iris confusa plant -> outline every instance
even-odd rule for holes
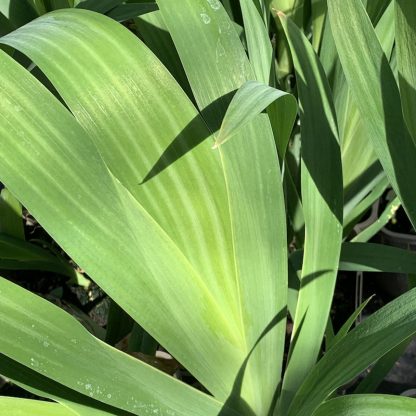
[[[55,95],[3,50],[0,54],[0,180],[64,249],[119,306],[193,374],[209,393],[201,392],[94,337],[75,318],[40,297],[4,279],[0,279],[0,372],[18,385],[55,403],[1,397],[1,414],[83,415],[296,416],[352,415],[410,415],[416,411],[414,399],[359,393],[336,398],[338,389],[377,361],[381,368],[416,331],[416,292],[412,289],[377,312],[349,332],[358,310],[336,335],[331,332],[329,313],[338,269],[416,271],[415,257],[405,251],[366,243],[374,229],[346,243],[352,227],[390,183],[414,225],[416,198],[410,178],[416,175],[413,110],[416,19],[411,0],[368,2],[367,9],[357,0],[313,1],[310,15],[303,1],[240,0],[239,9],[215,0],[157,0],[158,10],[141,16],[134,22],[142,40],[108,17],[87,10],[65,9],[45,14],[1,38],[2,44],[25,55],[53,85]],[[295,322],[288,358],[284,361],[287,311]],[[361,393],[371,393],[379,373],[373,370],[358,388]],[[284,89],[295,70],[297,100]],[[278,35],[275,51],[268,35],[272,31]],[[393,73],[398,73],[400,92]]]

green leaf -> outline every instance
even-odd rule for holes
[[[125,2],[123,1],[125,0],[82,0],[75,6],[78,8],[86,9],[91,10],[100,13],[107,13],[107,12]]]
[[[366,123],[374,149],[396,193],[399,197],[412,223],[416,225],[416,196],[413,185],[408,178],[416,176],[416,149],[404,123],[399,93],[394,76],[369,19],[361,2],[353,0],[328,2],[328,10],[334,38],[347,81],[351,89],[352,95],[359,110]],[[343,30],[348,26],[350,30]]]
[[[389,202],[383,211],[375,222],[362,231],[356,236],[350,242],[367,242],[383,228],[391,219],[395,214],[397,210],[401,204],[399,198],[395,197],[392,201]]]
[[[22,214],[22,207],[18,200],[12,195],[8,189],[5,188],[1,190],[0,199],[0,234],[6,234],[17,239],[24,240],[24,230]]]
[[[395,17],[396,47],[400,89],[404,118],[415,143],[416,141],[416,117],[413,115],[416,107],[416,22],[416,11],[414,4],[411,0],[395,0]]]
[[[140,15],[155,11],[157,7],[155,3],[149,3],[138,3],[122,4],[114,8],[107,13],[107,16],[112,18],[115,20],[120,22],[138,17]]]
[[[416,401],[411,398],[401,397],[386,395],[351,395],[330,400],[319,407],[313,416],[348,416],[352,415],[369,416],[379,415],[380,416],[411,416],[415,414],[416,410]]]
[[[105,342],[113,346],[120,341],[131,332],[134,322],[132,318],[115,302],[112,299],[109,307],[105,340]]]
[[[312,414],[319,405],[333,392],[339,387],[348,382],[363,371],[371,364],[406,339],[416,332],[416,316],[414,312],[416,305],[416,290],[411,290],[388,304],[366,319],[325,354],[308,375],[294,398],[288,416],[304,416]]]
[[[143,38],[146,44],[166,67],[190,98],[192,99],[192,92],[181,62],[170,35],[167,29],[160,11],[155,11],[141,16],[136,19],[135,20],[138,31]]]
[[[226,142],[242,128],[248,124],[259,114],[275,101],[280,100],[284,101],[283,106],[290,111],[290,117],[284,121],[289,125],[293,125],[294,120],[296,115],[297,107],[295,98],[291,95],[262,83],[255,81],[248,81],[241,86],[233,97],[227,110],[216,138],[214,149]]]
[[[326,16],[327,8],[326,0],[311,0],[312,16],[312,43],[314,50],[318,53],[319,51],[323,33],[324,29],[324,25]]]
[[[416,254],[411,251],[381,244],[367,243],[343,243],[341,247],[341,253],[340,257],[339,270],[350,271],[385,272],[412,274],[416,272]],[[303,250],[297,250],[290,255],[290,260],[295,270],[300,270],[302,266],[302,262]]]
[[[362,192],[357,192],[344,206],[344,236],[347,237],[356,225],[359,220],[362,220],[363,215],[370,210],[372,213],[374,203],[381,197],[385,190],[389,187],[389,182],[382,171],[372,180],[366,181],[368,186],[360,187]]]
[[[342,234],[341,220],[342,214],[342,182],[341,161],[337,127],[330,90],[322,67],[311,45],[291,20],[280,14],[281,22],[289,42],[295,68],[300,107],[300,116],[302,140],[302,203],[305,221],[305,252],[302,271],[301,285],[297,307],[290,355],[283,383],[279,410],[285,414],[296,391],[317,360],[330,310],[337,272]]]
[[[1,160],[0,177],[61,246],[109,295],[212,391],[228,392],[244,359],[240,346],[241,339],[235,323],[237,311],[233,301],[236,291],[232,261],[226,189],[220,159],[208,141],[189,151],[196,143],[210,135],[196,110],[168,73],[145,46],[126,29],[109,18],[85,10],[67,9],[46,15],[10,35],[7,41],[30,54],[55,85],[75,115],[76,119],[26,71],[5,55],[1,60]],[[183,155],[170,170],[164,167],[177,157],[177,150]],[[82,69],[94,66],[100,77]],[[143,181],[151,170],[154,178]],[[91,141],[92,136],[100,151]]]
[[[81,416],[131,416],[131,413],[110,406],[93,399],[89,396],[79,393],[56,382],[13,360],[0,353],[0,372],[18,386],[37,396],[49,399],[60,403],[69,408]]]
[[[62,259],[61,260],[44,249],[31,243],[5,235],[0,235],[0,269],[17,270],[41,270],[53,272],[61,274],[75,280],[77,279],[77,271]]]
[[[0,2],[0,11],[9,21],[15,28],[21,26],[38,17],[38,15],[31,3],[27,0],[18,0],[20,1],[12,0],[4,0]]]
[[[251,409],[243,408],[242,413],[246,414],[267,415],[274,400],[275,392],[280,380],[281,368],[284,347],[287,287],[287,257],[286,220],[278,157],[270,124],[267,115],[261,114],[239,131],[234,138],[214,152],[221,154],[227,183],[234,247],[232,256],[236,269],[235,280],[238,286],[238,294],[234,303],[241,312],[238,326],[243,336],[243,350],[248,358],[247,364],[242,366],[234,385],[230,398],[241,404],[244,400]],[[232,94],[247,81],[255,79],[244,49],[225,10],[218,1],[186,0],[179,2],[160,0],[158,4],[186,71],[198,107],[211,131],[217,131],[223,119]],[[263,358],[267,356],[274,356],[272,363]]]
[[[395,247],[380,244],[368,243],[344,243],[342,247],[340,263],[340,270],[347,270],[377,272],[377,271],[403,273],[415,273],[416,269],[416,254],[408,250],[402,249]]]
[[[23,399],[11,397],[0,397],[0,416],[23,416],[27,415],[34,416],[73,416],[78,414],[59,404],[33,400]]]
[[[364,394],[371,393],[375,392],[377,388],[382,382],[390,371],[394,365],[404,353],[409,344],[412,341],[413,337],[412,335],[409,339],[407,339],[389,351],[375,363],[375,365],[371,368],[370,373],[366,375],[364,379],[360,382],[354,391],[354,394]]]
[[[254,3],[255,0],[241,0],[240,3],[244,24],[245,33],[250,61],[257,81],[258,81],[269,86],[271,79],[271,75],[273,55],[273,50],[267,29],[262,18],[259,13],[259,11]]]
[[[366,0],[367,5],[366,7],[367,13],[369,16],[374,26],[379,22],[388,6],[392,3],[392,0]]]
[[[331,340],[327,345],[327,350],[335,345],[342,339],[347,335],[353,325],[356,321],[358,317],[373,297],[372,295],[371,297],[366,300],[359,305],[359,306],[351,315],[347,320],[342,326],[334,337],[333,336]]]
[[[66,313],[47,301],[4,279],[0,279],[0,289],[2,296],[2,308],[0,312],[0,349],[6,355],[39,373],[55,380],[62,384],[97,400],[138,415],[150,411],[161,414],[198,415],[217,415],[223,405],[212,398],[122,352],[118,351],[90,335],[79,322]],[[16,340],[19,340],[19,348],[16,348]]]

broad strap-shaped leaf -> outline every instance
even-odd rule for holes
[[[57,403],[51,403],[35,400],[24,399],[12,397],[0,397],[0,416],[23,416],[27,415],[34,416],[77,416],[78,414]]]
[[[416,101],[416,9],[413,0],[395,0],[395,23],[397,60],[398,68],[400,91],[404,117],[411,136],[416,143],[416,119],[415,115]]]
[[[324,71],[312,46],[291,20],[280,14],[280,19],[289,42],[295,69],[299,98],[302,141],[301,184],[303,209],[305,221],[305,241],[301,283],[292,339],[291,350],[282,388],[282,394],[279,405],[280,412],[285,414],[296,391],[316,361],[322,341],[331,305],[338,265],[342,234],[342,183],[341,160],[336,119],[329,86]]]
[[[245,401],[256,415],[268,415],[280,378],[284,344],[287,288],[287,260],[286,221],[278,158],[269,120],[263,113],[237,133],[235,137],[215,152],[221,155],[227,182],[230,215],[232,219],[233,239],[233,257],[235,264],[235,280],[238,296],[234,301],[240,311],[240,321],[238,325],[243,336],[243,348],[248,359],[247,365],[243,365],[232,392],[232,400]],[[232,94],[247,81],[255,78],[242,45],[225,10],[217,0],[186,0],[179,2],[160,0],[158,4],[186,71],[197,104],[209,128],[214,132],[220,127]]]
[[[366,319],[325,354],[308,375],[294,398],[288,416],[309,416],[316,410],[327,397],[339,387],[348,382],[387,352],[416,332],[416,315],[414,311],[416,307],[416,289],[413,289],[393,301]]]
[[[154,218],[149,201],[145,209],[111,173],[90,138],[69,112],[27,72],[5,54],[0,54],[0,110],[0,178],[50,233],[67,253],[113,298],[137,321],[205,384],[213,390],[227,391],[233,378],[229,370],[237,371],[243,359],[239,344],[239,336],[233,325],[233,314],[214,292],[208,289],[208,279],[204,279],[161,225]],[[33,23],[52,30],[55,35],[53,44],[58,44],[59,30],[69,30],[70,38],[77,39],[69,22],[89,30],[96,19],[104,23],[104,32],[110,37],[114,29],[130,36],[129,32],[110,19],[87,11],[66,10],[54,13],[54,19],[47,15]],[[179,202],[184,217],[186,207],[181,204],[187,192],[195,194],[195,176],[185,169],[188,174],[180,183],[174,183],[178,192],[183,191],[183,197]],[[187,123],[186,119],[169,115],[161,128],[170,135],[166,140],[173,140],[177,135],[168,128],[170,119],[179,135]],[[211,210],[204,219],[207,229],[215,220],[221,224],[214,205],[202,206],[203,211]],[[157,201],[163,209],[163,199],[155,200],[151,191],[141,189],[138,182],[141,174],[131,184],[147,195],[156,208]],[[198,216],[191,210],[188,219],[196,225],[185,230],[198,234]],[[124,91],[123,106],[129,98],[125,84],[107,83],[110,89],[117,85]],[[212,166],[212,174],[207,181],[222,173],[212,160],[204,166]],[[228,255],[220,239],[217,263]],[[186,107],[179,104],[180,113],[191,121],[196,115],[196,110],[186,116]],[[215,243],[215,237],[223,230],[219,224],[210,235]],[[157,146],[153,154],[157,160],[163,151]],[[208,196],[202,195],[195,208],[200,207]],[[138,164],[139,157],[135,164],[145,173],[149,167]],[[118,150],[125,151],[121,145],[114,148],[115,162]],[[208,142],[205,154],[214,154]],[[76,82],[80,84],[80,75],[75,70]],[[159,83],[164,74],[163,67],[158,76]],[[103,108],[96,105],[95,110],[100,114]],[[200,124],[197,120],[194,132],[198,132]],[[86,95],[92,100],[97,99],[96,95]],[[173,189],[170,200],[176,201]],[[103,135],[109,131],[101,125]],[[162,186],[156,193],[164,195]],[[114,105],[114,96],[110,95],[109,100]],[[58,23],[41,25],[43,21]],[[60,18],[69,25],[59,24]],[[127,64],[129,70],[137,65]],[[166,216],[173,212],[166,208]]]
[[[211,397],[202,393],[146,364],[105,344],[89,334],[79,322],[57,307],[24,289],[2,278],[0,278],[0,289],[2,297],[0,315],[0,349],[6,355],[43,375],[92,398],[140,416],[150,412],[169,415],[217,415],[223,405]],[[16,340],[19,340],[19,348],[16,348]]]
[[[407,130],[403,117],[399,92],[391,69],[377,38],[369,18],[361,2],[353,0],[335,0],[328,3],[328,10],[333,34],[342,66],[356,104],[366,123],[374,149],[396,193],[399,197],[412,223],[416,225],[416,196],[413,185],[408,178],[416,176],[416,149],[413,141]],[[349,30],[343,29],[349,26]]]
[[[171,37],[167,29],[160,11],[156,11],[139,16],[135,21],[138,31],[144,40],[145,43],[165,66],[181,86],[188,96],[192,98],[192,92],[181,62],[175,48]]]
[[[240,311],[233,253],[234,237],[229,209],[228,185],[220,153],[211,150],[210,132],[192,104],[171,76],[150,51],[130,32],[110,19],[88,11],[75,9],[54,12],[35,21],[2,39],[29,56],[51,80],[81,126],[93,140],[105,164],[99,158],[103,170],[109,169],[116,178],[117,191],[109,191],[108,198],[120,191],[137,208],[129,208],[133,223],[129,225],[115,207],[103,224],[112,224],[124,238],[115,235],[113,244],[142,266],[131,265],[132,275],[123,259],[116,261],[107,255],[107,261],[114,267],[123,267],[123,271],[108,270],[100,276],[94,275],[95,263],[103,261],[95,250],[88,262],[76,258],[75,240],[66,241],[65,247],[76,261],[99,283],[101,287],[205,385],[215,395],[226,399],[244,358],[240,328]],[[165,256],[157,244],[151,247],[149,231],[139,230],[144,219],[171,247],[170,255]],[[97,173],[88,185],[91,198],[98,203],[97,183],[101,173]],[[198,326],[193,328],[188,315],[182,312],[196,309],[201,313]],[[205,358],[201,360],[200,350],[194,346],[200,334],[204,339]],[[74,201],[76,213],[80,203],[88,213],[92,208],[83,197]],[[55,238],[60,241],[59,233],[69,235],[62,226],[55,230],[44,223]],[[199,302],[200,298],[216,305],[217,311],[212,314]],[[219,322],[223,322],[227,340],[216,336]],[[94,148],[80,156],[82,160],[90,160],[96,152]],[[259,182],[268,171],[263,167],[253,179]],[[84,224],[78,223],[83,236],[91,231]],[[124,280],[123,288],[115,283],[113,275]],[[223,345],[217,346],[207,340],[213,337]],[[142,210],[142,219],[136,216],[135,209]],[[273,188],[278,178],[270,174]],[[179,319],[175,325],[170,318],[172,314]],[[154,262],[158,256],[164,256],[163,262]],[[178,265],[178,269],[169,266],[171,260]],[[84,174],[91,167],[85,161]],[[160,307],[169,312],[165,317]],[[156,268],[149,273],[149,264]],[[84,70],[94,67],[94,73]],[[115,204],[102,202],[101,206]],[[245,164],[240,158],[236,163]],[[249,215],[261,215],[255,211]],[[185,340],[191,336],[195,341]],[[133,239],[134,243],[122,240]],[[71,218],[70,212],[64,218]]]
[[[0,368],[1,374],[8,378],[11,382],[31,393],[37,396],[55,401],[74,411],[77,415],[84,416],[131,416],[131,413],[108,405],[92,398],[88,395],[83,394],[62,385],[24,365],[17,362],[0,353]]]
[[[380,416],[411,416],[415,414],[416,410],[416,401],[412,398],[387,395],[348,395],[348,396],[332,399],[320,406],[313,415],[316,416],[348,416],[352,415],[369,416],[379,415]]]
[[[293,125],[297,109],[296,101],[294,97],[287,93],[271,87],[263,83],[255,81],[248,81],[241,86],[233,97],[227,110],[216,138],[214,149],[227,141],[242,128],[253,120],[259,114],[270,105],[277,100],[281,100],[284,106],[290,114],[287,121],[287,125]]]

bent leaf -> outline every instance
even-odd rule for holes
[[[293,125],[295,118],[297,109],[296,100],[292,95],[279,90],[257,81],[247,81],[237,91],[230,103],[223,120],[213,148],[216,148],[227,141],[242,128],[253,120],[259,114],[271,104],[277,100],[284,101],[283,105],[287,108],[290,115],[285,122],[290,125]]]

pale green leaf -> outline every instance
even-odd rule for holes
[[[69,408],[81,416],[131,416],[131,413],[122,410],[108,405],[93,399],[89,395],[85,395],[66,387],[35,371],[30,368],[16,362],[4,355],[0,353],[0,373],[6,377],[13,383],[31,393],[37,396],[49,399],[60,403]]]
[[[16,398],[14,397],[0,397],[0,416],[73,416],[78,414],[59,404],[33,400]]]
[[[204,416],[217,415],[223,405],[212,398],[136,359],[111,347],[89,334],[81,324],[65,312],[47,301],[4,279],[0,279],[0,290],[2,297],[2,308],[0,312],[0,349],[4,354],[43,375],[99,401],[138,415],[151,412],[160,414]],[[16,340],[19,340],[19,348],[16,348]]]
[[[295,98],[289,94],[257,81],[246,81],[238,90],[231,101],[223,120],[215,142],[214,149],[227,141],[241,129],[249,123],[259,114],[270,105],[277,100],[282,100],[284,106],[291,115],[284,121],[289,125],[293,125],[294,120],[296,115],[297,107]]]
[[[287,285],[287,258],[286,223],[278,157],[270,124],[267,115],[261,114],[239,131],[234,138],[214,152],[221,155],[227,182],[230,212],[232,218],[234,247],[233,256],[236,269],[235,280],[238,286],[238,296],[234,301],[241,313],[239,326],[244,340],[244,349],[249,361],[242,367],[234,386],[230,400],[247,403],[251,410],[243,407],[242,413],[253,412],[257,415],[268,415],[280,378],[284,345]],[[217,131],[223,119],[232,94],[247,81],[255,78],[241,42],[226,12],[218,1],[186,0],[179,2],[160,0],[158,4],[182,61],[199,108],[211,131]],[[271,361],[263,359],[270,356],[275,358]]]
[[[349,395],[347,396],[329,400],[317,409],[313,416],[331,416],[335,415],[340,416],[372,416],[376,415],[381,416],[413,416],[416,411],[416,400],[411,398],[388,395]]]
[[[195,108],[167,71],[147,48],[126,29],[104,16],[82,10],[74,9],[50,13],[2,39],[29,55],[50,79],[75,116],[78,123],[62,108],[57,109],[45,93],[32,94],[31,99],[44,102],[42,120],[48,131],[70,131],[77,139],[69,139],[66,132],[46,163],[44,151],[33,157],[30,169],[40,169],[49,180],[40,184],[37,174],[21,172],[10,176],[16,187],[26,185],[21,200],[76,262],[125,310],[167,349],[212,392],[226,398],[245,356],[241,350],[241,335],[239,331],[239,306],[234,302],[238,295],[232,255],[233,247],[226,183],[220,155],[212,151],[210,134]],[[36,185],[45,196],[43,202],[36,198],[36,189],[23,182],[23,178],[37,178]],[[50,147],[51,134],[38,137],[44,147]],[[122,286],[114,282],[113,275],[124,281]],[[85,130],[93,140],[100,154],[86,136]],[[27,165],[21,157],[13,163]],[[29,100],[27,107],[40,107]],[[66,156],[62,151],[62,146],[69,147]],[[81,69],[95,67],[94,73]],[[25,157],[29,157],[29,150],[22,149]],[[7,150],[13,153],[16,142]],[[23,109],[17,116],[27,115]],[[117,248],[117,256],[109,256]],[[20,72],[19,85],[24,77]],[[189,320],[189,309],[194,312]],[[75,195],[68,204],[69,195]]]
[[[299,98],[302,141],[302,163],[301,167],[302,195],[302,203],[305,222],[305,251],[300,288],[289,359],[283,383],[279,408],[282,413],[286,412],[296,391],[317,360],[330,310],[337,272],[342,234],[341,220],[342,214],[342,182],[341,161],[336,120],[329,86],[322,67],[310,43],[291,20],[280,14],[280,19],[289,42],[294,64]]]
[[[273,50],[267,29],[263,20],[254,2],[255,2],[259,5],[257,0],[241,0],[240,3],[244,24],[245,33],[250,61],[257,81],[258,81],[269,86],[271,79],[271,75],[273,55]]]

